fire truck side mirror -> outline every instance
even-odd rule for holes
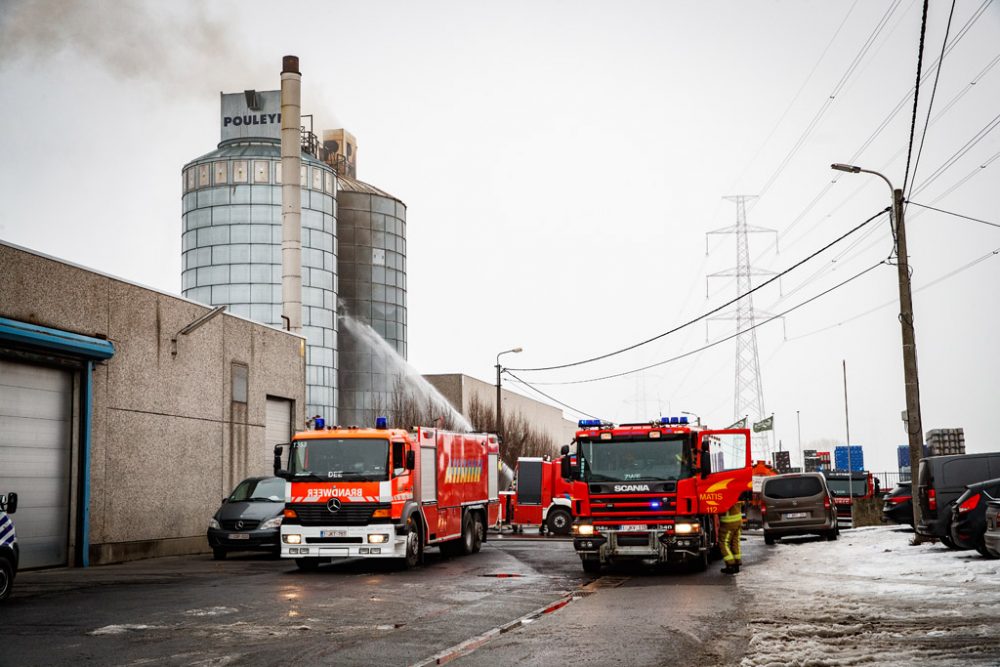
[[[406,452],[406,468],[411,471],[415,469],[415,453],[412,449]]]
[[[567,445],[563,445],[560,450],[560,454],[563,456],[568,456],[570,452],[570,447]]]
[[[712,473],[711,464],[711,460],[708,447],[703,445],[701,450],[700,465],[700,473],[703,478],[707,477]]]
[[[284,447],[289,446],[286,444],[278,444],[274,447],[273,470],[274,475],[278,477],[287,478],[288,474],[287,470],[283,470],[281,467],[281,460]]]
[[[561,476],[565,479],[569,479],[572,475],[571,462],[568,453],[568,446],[563,446],[563,455],[560,460],[561,464]]]

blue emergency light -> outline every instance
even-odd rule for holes
[[[314,428],[317,430],[322,430],[325,426],[325,419],[321,417],[317,416],[314,419]]]
[[[377,416],[376,419],[376,429],[386,429],[388,425],[387,418],[386,416]]]
[[[599,419],[580,419],[577,425],[581,428],[588,428],[599,427],[602,425],[602,421]]]
[[[680,424],[684,425],[689,424],[689,418],[685,416],[681,416],[679,419]]]

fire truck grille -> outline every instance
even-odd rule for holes
[[[638,519],[655,519],[676,514],[676,496],[669,496],[658,495],[654,496],[621,496],[593,498],[591,504],[592,518],[599,519],[615,518],[615,520]]]
[[[288,508],[293,509],[298,516],[300,524],[306,526],[339,525],[365,525],[371,522],[373,512],[377,509],[390,509],[391,505],[387,503],[348,503],[344,502],[338,512],[330,512],[325,503],[303,503],[289,504]]]
[[[252,530],[256,529],[260,522],[257,520],[225,520],[220,521],[221,527],[226,530]]]

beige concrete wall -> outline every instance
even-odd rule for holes
[[[206,525],[222,499],[242,477],[270,473],[270,455],[265,450],[266,396],[293,399],[297,426],[305,423],[304,338],[223,313],[188,335],[178,337],[175,354],[171,340],[179,330],[211,309],[204,306],[0,243],[0,267],[4,267],[0,303],[0,316],[109,340],[115,345],[115,356],[95,368],[91,438],[90,562],[95,563],[206,550]],[[249,367],[247,404],[231,402],[231,368],[235,362]]]
[[[571,442],[577,428],[576,423],[566,419],[560,409],[501,387],[502,408],[505,415],[519,413],[534,426],[550,436],[555,444],[554,454],[557,454],[560,447]],[[473,396],[477,397],[480,403],[495,410],[496,402],[496,389],[495,385],[470,376],[458,374],[424,375],[424,377],[454,406],[467,416]]]

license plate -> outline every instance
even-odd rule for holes
[[[791,513],[786,513],[784,516],[785,519],[798,519],[810,517],[808,512],[793,512]]]
[[[320,537],[347,537],[347,531],[345,530],[320,530]]]
[[[250,536],[248,533],[232,533],[227,537],[232,540],[248,540]]]
[[[623,532],[643,532],[647,531],[647,527],[645,524],[641,525],[629,524],[631,525],[622,525],[620,529]]]

